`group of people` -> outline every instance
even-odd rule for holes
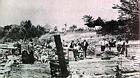
[[[128,40],[126,39],[127,40],[123,40],[120,38],[117,40],[116,40],[113,38],[110,39],[104,38],[100,41],[99,42],[101,49],[101,53],[103,53],[107,51],[113,52],[114,49],[112,48],[116,48],[119,54],[125,54],[126,58],[128,55],[127,49],[128,47]],[[78,39],[76,40],[72,40],[69,45],[70,46],[66,46],[69,47],[69,51],[72,51],[74,56],[75,62],[76,60],[77,62],[78,58],[82,58],[80,57],[85,58],[87,57],[87,51],[89,44],[86,40],[83,40],[81,43]],[[65,42],[63,46],[65,47]]]
[[[112,48],[116,48],[118,53],[123,54],[125,53],[126,58],[127,56],[127,52],[128,54],[127,49],[129,47],[128,43],[128,39],[122,40],[120,37],[117,41],[113,38],[110,40],[108,40],[104,38],[100,41],[101,48],[101,52],[105,52],[107,50],[112,51]]]
[[[75,40],[72,40],[69,46],[69,51],[73,51],[73,54],[76,62],[78,58],[86,58],[87,56],[87,49],[89,45],[87,41],[85,40],[82,42],[78,41],[80,40],[73,41]]]
[[[10,69],[11,71],[11,67],[17,59],[14,57],[19,56],[20,56],[20,59],[18,59],[22,62],[20,63],[27,64],[34,64],[35,61],[40,61],[42,63],[46,63],[48,58],[49,59],[52,56],[53,57],[57,56],[56,55],[55,51],[52,50],[55,50],[55,46],[54,48],[52,47],[56,45],[55,44],[51,45],[50,44],[50,43],[43,41],[45,42],[40,42],[40,44],[37,44],[32,41],[26,42],[26,41],[24,42],[16,42],[14,45],[15,48],[16,46],[16,50],[14,49],[10,51],[12,52],[7,52],[6,51],[5,56],[7,60],[5,67],[6,70],[7,68],[7,73],[9,74]],[[111,40],[108,40],[104,38],[104,40],[103,38],[100,42],[101,50],[101,52],[105,52],[106,48],[107,49],[110,51],[112,51],[112,47],[118,48],[117,49],[117,50],[120,54],[124,54],[125,53],[126,58],[127,56],[128,40],[123,41],[121,38],[116,41],[116,40],[112,38]],[[68,50],[73,52],[74,58],[76,62],[79,59],[83,59],[87,57],[87,51],[89,44],[87,41],[88,40],[79,41],[78,39],[76,40],[72,40],[68,46],[69,49]],[[64,44],[65,42],[63,41],[63,47],[67,46]],[[24,47],[26,46],[26,48],[22,48]]]
[[[128,50],[129,44],[128,43],[128,39],[121,40],[123,39],[120,38],[115,40],[114,38],[109,39],[105,38],[104,38],[100,41],[99,42],[101,48],[99,49],[101,49],[101,53],[103,53],[107,51],[110,52],[114,52],[115,48],[119,55],[120,54],[124,54],[126,58],[128,55]],[[67,47],[69,47],[69,51],[73,51],[73,53],[75,61],[79,60],[77,59],[82,57],[85,58],[87,57],[87,51],[89,44],[86,40],[84,40],[81,42],[78,40],[73,40],[69,43],[71,44]]]
[[[108,40],[104,38],[98,43],[101,45],[101,52],[104,52],[106,50],[104,49],[109,49],[111,51],[112,46],[113,47],[116,47],[116,40],[113,39],[113,38],[110,40]]]

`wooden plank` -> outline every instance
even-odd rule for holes
[[[62,78],[66,78],[68,76],[68,72],[66,62],[64,55],[62,44],[61,40],[60,35],[54,35],[55,42],[57,50],[57,52],[59,63],[61,70],[62,74]]]

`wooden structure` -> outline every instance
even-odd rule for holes
[[[58,60],[54,61],[50,61],[50,63],[51,73],[52,77],[57,77],[66,78],[69,74],[68,70],[67,69],[67,65],[64,54],[61,40],[60,35],[54,35],[55,42],[57,51],[56,54],[57,56],[58,54]]]

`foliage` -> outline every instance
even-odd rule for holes
[[[4,28],[2,27],[0,27],[0,40],[3,36],[3,34]]]
[[[73,25],[68,28],[73,31],[78,27],[76,25]]]
[[[21,21],[20,25],[8,25],[4,27],[4,37],[7,39],[17,40],[22,39],[26,39],[24,40],[34,38],[36,37],[39,37],[44,34],[46,33],[45,28],[40,26],[40,25],[35,26],[33,25],[32,24],[30,20],[25,20],[27,21]]]
[[[94,22],[94,18],[92,16],[88,15],[84,15],[82,19],[84,20],[86,26],[87,25],[89,27],[95,27]]]
[[[120,0],[121,4],[122,5],[114,5],[113,9],[118,9],[120,14],[119,20],[120,19],[121,20],[125,20],[126,21],[125,24],[126,24],[125,27],[126,29],[127,27],[128,31],[124,33],[129,33],[130,36],[134,36],[135,39],[138,39],[139,27],[139,19],[138,21],[139,17],[138,18],[139,14],[138,0]]]
[[[98,17],[94,22],[94,26],[104,26],[105,23],[101,17]]]
[[[116,33],[117,35],[116,30],[118,30],[119,25],[124,24],[120,21],[112,20],[108,21],[104,21],[101,17],[97,17],[99,18],[93,20],[92,16],[85,15],[84,17],[83,15],[83,18],[86,23],[85,25],[86,25],[91,28],[94,28],[96,26],[102,26],[102,29],[100,30],[99,31],[105,34],[112,34]],[[97,32],[98,32],[98,31],[97,30]]]
[[[98,17],[95,21],[94,18],[92,16],[88,15],[84,15],[82,19],[85,21],[85,25],[89,26],[87,27],[92,27],[92,28],[96,26],[103,26],[105,24],[104,20],[100,17]]]
[[[112,20],[110,21],[106,21],[104,25],[103,26],[103,30],[104,28],[105,32],[111,33],[111,34],[115,33],[115,30],[117,30],[119,25],[118,26],[118,21]]]
[[[95,20],[92,16],[88,15],[84,15],[83,18],[84,22],[85,20],[85,25],[86,25],[91,28],[92,27],[98,26],[102,26],[102,29],[98,31],[103,34],[119,34],[123,35],[123,36],[128,38],[130,39],[134,38],[132,39],[138,39],[139,35],[138,37],[139,31],[139,13],[138,0],[120,0],[121,4],[119,5],[115,5],[111,8],[116,9],[118,9],[118,11],[120,14],[118,20],[115,20],[105,21],[99,17],[96,19]]]

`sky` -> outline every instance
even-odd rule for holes
[[[113,4],[119,4],[119,0],[0,0],[0,26],[3,26],[11,24],[18,24],[23,20],[31,20],[34,25],[39,25],[37,24],[44,26],[47,24],[51,26],[57,26],[59,30],[60,29],[66,24],[69,26],[73,25],[74,24],[78,26],[79,27],[84,27],[84,22],[81,18],[85,15],[90,15],[94,17],[95,18],[99,17],[99,16],[104,19],[107,20],[117,19],[119,14],[117,10],[112,9]]]

